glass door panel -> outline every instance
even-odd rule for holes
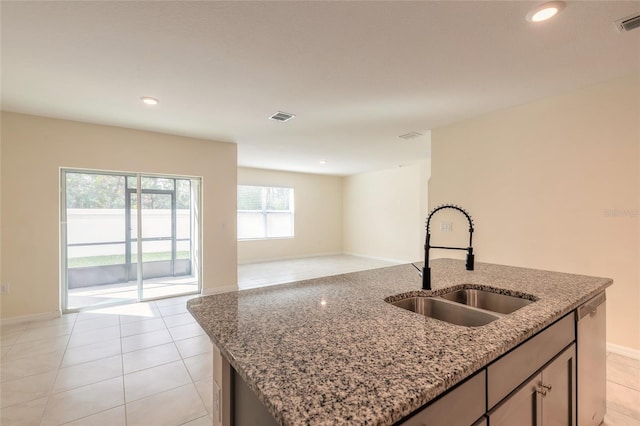
[[[173,276],[172,265],[173,253],[172,249],[173,231],[173,222],[172,205],[173,193],[146,193],[144,188],[142,194],[141,212],[142,216],[142,267],[143,271],[142,294],[143,299],[166,296],[163,292],[164,288],[171,283]]]
[[[63,275],[65,282],[64,310],[76,309],[138,300],[136,284],[130,285],[126,260],[126,237],[125,226],[126,216],[125,175],[65,171],[62,175],[61,185],[64,189],[64,203],[61,214],[63,225],[62,240]]]
[[[191,246],[191,219],[190,215],[191,205],[190,181],[185,179],[176,179],[143,176],[141,180],[142,186],[141,191],[142,231],[143,269],[142,298],[147,299],[171,296],[198,291],[198,280],[192,275]]]
[[[138,230],[139,226],[138,215],[138,211],[137,192],[133,192],[128,189],[127,219],[126,224],[126,237],[127,235],[126,246],[127,250],[125,258],[127,266],[128,280],[135,292],[137,300],[140,298],[140,293],[137,276],[139,271],[138,258],[139,249],[138,244]],[[135,182],[135,179],[129,179]],[[133,190],[135,191],[135,185]]]
[[[191,180],[181,179],[176,181],[176,260],[190,260],[192,255],[191,240],[192,225],[191,220]]]
[[[63,298],[63,310],[71,310],[193,293],[200,291],[199,272],[199,179],[160,177],[98,172],[63,170],[61,176],[64,201],[61,208],[61,234]]]

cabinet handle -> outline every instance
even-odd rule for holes
[[[542,396],[546,396],[547,395],[547,391],[544,387],[543,385],[541,390],[541,388],[537,388],[536,391],[538,393],[542,395]]]
[[[549,385],[541,384],[541,387],[547,390],[547,391],[551,391],[552,389],[552,385]]]

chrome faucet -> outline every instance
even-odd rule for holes
[[[426,290],[431,290],[431,271],[429,265],[429,248],[457,250],[467,250],[466,263],[466,270],[474,270],[474,257],[472,245],[473,225],[473,221],[468,213],[462,208],[456,205],[442,205],[435,208],[430,212],[426,221],[426,227],[425,256],[424,266],[422,270],[422,288]],[[430,245],[430,222],[434,214],[443,209],[453,209],[462,213],[467,219],[469,223],[469,244],[468,248],[460,247],[434,246]]]

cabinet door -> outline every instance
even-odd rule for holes
[[[488,366],[488,409],[492,408],[511,393],[522,383],[541,369],[575,340],[575,315],[569,314],[500,358]]]
[[[542,374],[537,374],[534,378],[527,382],[489,413],[489,424],[492,426],[540,426],[541,414],[541,395],[539,392],[539,386],[542,380]]]
[[[542,426],[575,426],[575,377],[576,367],[575,344],[573,344],[564,351],[542,371],[542,381],[541,386],[545,393],[542,399],[543,411]]]
[[[480,420],[479,420],[472,426],[486,426],[488,425],[486,417],[483,416]]]

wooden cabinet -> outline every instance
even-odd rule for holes
[[[489,366],[403,422],[403,426],[457,425],[464,426],[471,425],[484,414],[487,406],[489,410],[488,417],[490,426],[575,426],[575,388],[576,384],[575,325],[573,314],[569,314],[490,364]],[[486,388],[481,380],[486,380]]]
[[[542,371],[542,385],[544,392],[542,394],[542,426],[576,426],[576,353],[575,344],[573,344],[563,352]]]
[[[233,426],[232,409],[233,398],[232,391],[232,382],[233,370],[228,361],[221,353],[214,344],[213,349],[213,405],[212,422],[213,426]]]
[[[559,320],[492,363],[487,367],[488,387],[488,408],[491,409],[525,381],[534,374],[575,340],[575,320],[572,313]]]
[[[539,426],[537,421],[541,413],[540,394],[537,392],[543,375],[539,374],[520,387],[508,398],[492,411],[489,415],[490,422],[492,426],[511,426],[515,425],[522,426]]]
[[[496,360],[422,409],[401,421],[403,426],[479,426],[488,424],[492,426],[576,426],[576,361],[575,322],[573,314],[569,314]],[[277,424],[271,415],[216,348],[214,352],[214,405],[213,426],[273,426]]]
[[[456,387],[445,394],[443,396],[402,423],[403,426],[436,426],[440,425],[455,426],[468,426],[472,424],[485,413],[486,395],[486,371],[482,370]]]
[[[474,426],[486,426],[488,425],[487,420],[487,418],[483,416],[480,420],[473,425]]]
[[[489,421],[492,426],[507,426],[511,425],[532,426],[575,426],[576,422],[575,401],[575,359],[576,359],[574,343],[547,365],[537,374],[516,390],[489,413]]]

